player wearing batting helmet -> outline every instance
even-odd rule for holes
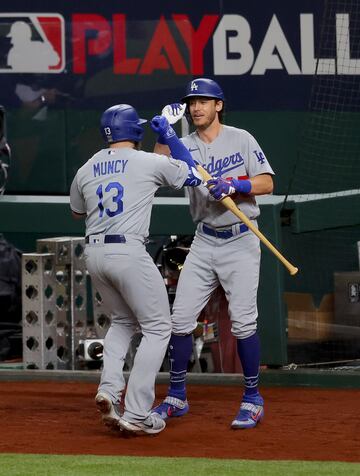
[[[195,165],[190,153],[179,140],[165,117],[155,116],[151,122],[151,127],[169,147],[175,159],[140,150],[140,142],[144,134],[143,126],[146,120],[139,118],[137,111],[129,104],[120,104],[107,109],[101,117],[101,133],[108,147],[100,150],[78,170],[71,185],[70,196],[71,209],[75,217],[85,217],[86,223],[85,255],[86,265],[94,285],[99,292],[112,318],[112,322],[104,340],[103,369],[95,401],[105,424],[130,433],[156,434],[164,429],[165,423],[159,416],[151,413],[154,397],[155,378],[163,361],[170,337],[171,327],[168,297],[162,277],[145,247],[145,243],[148,236],[151,211],[154,195],[159,187],[165,185],[178,189],[185,185],[190,187],[199,185],[201,181],[195,169]],[[124,362],[132,337],[139,326],[141,330],[142,337],[131,372],[124,398],[125,381],[123,373]],[[124,414],[120,416],[119,406],[121,397],[124,399]]]
[[[214,80],[206,78],[199,78],[198,80],[192,81],[188,83],[185,90],[185,94],[182,98],[181,101],[187,105],[186,112],[186,116],[189,122],[192,123],[192,119],[191,115],[189,111],[189,99],[196,97],[209,98],[214,99],[218,101],[222,101],[222,109],[218,111],[219,117],[220,122],[222,122],[224,113],[225,105],[225,97],[223,92],[221,88]]]
[[[239,411],[231,423],[232,429],[246,429],[255,427],[264,416],[264,401],[259,392],[260,343],[257,331],[257,296],[260,262],[260,247],[258,237],[230,211],[223,207],[220,202],[225,197],[231,196],[239,208],[255,225],[260,212],[255,196],[271,193],[273,189],[272,170],[264,153],[254,137],[245,130],[223,124],[221,118],[225,97],[221,88],[213,79],[199,78],[188,82],[182,101],[196,130],[181,140],[194,158],[213,178],[207,182],[207,186],[189,190],[191,214],[197,226],[196,233],[179,278],[172,314],[173,329],[169,347],[170,371],[170,385],[165,400],[152,411],[165,419],[185,415],[189,410],[186,391],[186,377],[188,362],[192,352],[192,333],[197,326],[197,319],[216,288],[221,285],[228,301],[228,311],[232,326],[231,330],[237,341],[237,349],[244,375],[244,392],[241,399]],[[173,123],[181,117],[185,109],[182,104],[174,103],[165,107],[162,112]],[[162,153],[168,152],[167,146],[157,143],[155,150]]]

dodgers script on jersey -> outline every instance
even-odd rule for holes
[[[128,148],[112,148],[100,150],[79,169],[72,183],[70,191],[70,204],[73,211],[79,213],[86,213],[85,200],[88,204],[88,213],[86,219],[86,235],[101,233],[105,231],[109,234],[127,234],[148,237],[152,204],[156,190],[161,186],[168,186],[178,189],[182,187],[188,175],[188,167],[186,163],[160,155]],[[111,219],[116,216],[116,220]]]
[[[221,177],[225,179],[247,179],[264,173],[275,175],[264,153],[253,136],[245,130],[224,125],[218,137],[210,143],[203,142],[195,131],[182,139],[182,140],[191,153],[193,158],[201,165],[214,177]],[[190,210],[195,224],[201,221],[213,227],[224,227],[236,223],[236,216],[210,195],[205,187],[200,187],[188,188],[190,199]],[[260,213],[255,197],[238,194],[232,197],[241,210],[251,219],[255,219]]]

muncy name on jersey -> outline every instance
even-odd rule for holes
[[[112,160],[100,162],[93,164],[93,173],[94,177],[111,174],[118,173],[124,173],[128,160],[121,160],[117,159],[119,160]]]

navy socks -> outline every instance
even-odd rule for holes
[[[186,378],[187,368],[193,349],[193,340],[192,335],[179,336],[177,335],[172,335],[170,340],[169,347],[170,377],[170,386],[168,390],[168,395],[182,400],[186,400]],[[245,395],[254,395],[258,394],[259,371],[260,363],[260,342],[257,332],[250,337],[243,339],[237,339],[237,348],[244,375],[245,387]]]
[[[245,388],[245,395],[254,395],[258,394],[259,373],[260,361],[260,342],[258,334],[256,333],[249,337],[244,339],[237,339],[237,345],[238,355],[243,369]]]
[[[182,400],[186,400],[186,378],[187,368],[193,349],[193,338],[191,334],[190,335],[180,336],[172,334],[169,344],[170,379],[170,386],[168,390],[168,395]]]

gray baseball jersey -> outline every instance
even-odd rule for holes
[[[250,178],[263,173],[274,174],[261,148],[253,136],[245,130],[224,125],[218,137],[212,142],[208,144],[201,141],[196,132],[184,137],[182,141],[190,151],[194,159],[207,170],[209,174],[215,177],[242,179]],[[231,225],[238,221],[234,214],[213,198],[205,187],[189,188],[191,214],[195,223],[202,221],[213,227],[221,227]],[[252,219],[256,218],[260,212],[254,196],[238,194],[234,199],[245,215]]]
[[[107,393],[114,404],[118,402],[125,387],[123,372],[124,362],[131,339],[138,325],[143,335],[127,385],[124,418],[130,422],[142,421],[148,417],[154,400],[154,383],[166,351],[171,331],[169,303],[164,281],[144,245],[145,239],[149,232],[150,215],[155,192],[162,185],[180,188],[188,177],[188,167],[185,163],[159,155],[128,148],[112,148],[101,150],[79,169],[71,185],[70,198],[71,209],[78,213],[86,213],[86,227],[87,243],[84,254],[88,271],[95,287],[99,292],[112,318],[112,323],[106,335],[104,345],[104,364],[98,391]],[[122,240],[114,242],[114,238]]]
[[[174,334],[182,335],[191,333],[196,326],[198,316],[219,283],[223,288],[229,303],[229,314],[232,324],[232,333],[238,338],[245,338],[253,334],[257,327],[257,291],[259,278],[260,256],[259,238],[240,223],[236,216],[211,196],[205,187],[201,186],[194,189],[189,188],[190,206],[193,219],[198,225],[195,237],[179,278],[173,310],[172,319]],[[274,174],[263,152],[254,137],[246,131],[229,126],[224,126],[215,140],[208,144],[203,142],[195,131],[182,139],[196,161],[200,164],[214,177],[245,179],[261,174]],[[237,194],[234,200],[242,211],[256,224],[256,218],[260,212],[254,196],[241,194]],[[209,231],[215,235],[225,231],[225,236],[210,236]]]
[[[168,186],[178,189],[182,187],[188,175],[188,168],[186,163],[160,155],[128,148],[111,148],[100,150],[78,170],[70,189],[70,199],[71,207],[74,212],[83,213],[87,212],[86,223],[86,234],[105,233],[112,234],[116,233],[125,234],[131,234],[144,237],[148,236],[152,204],[156,190],[161,186]]]

